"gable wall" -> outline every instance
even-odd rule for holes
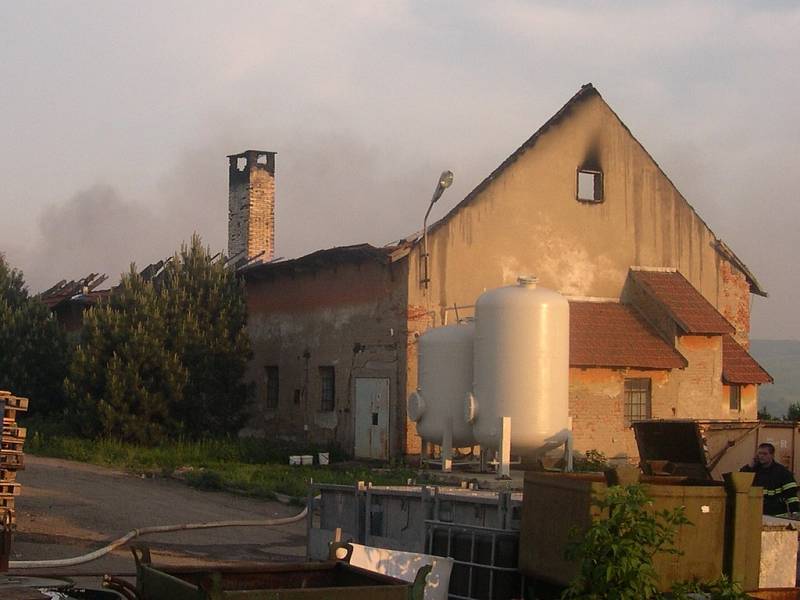
[[[462,314],[472,314],[469,308],[484,290],[514,283],[520,274],[538,275],[541,285],[569,295],[619,298],[631,265],[677,268],[737,329],[737,339],[746,343],[749,327],[750,294],[746,278],[714,250],[714,236],[599,96],[592,96],[575,105],[569,114],[541,135],[535,145],[429,235],[430,281],[428,289],[419,284],[421,244],[409,254],[409,311],[418,317],[408,325],[409,332],[443,324],[453,318],[452,305],[463,306]],[[704,359],[701,369],[712,363],[708,375],[715,378],[709,404],[676,408],[682,416],[720,418],[716,405],[722,405],[721,346]],[[604,177],[604,201],[598,205],[576,201],[576,172],[579,167],[601,169]],[[410,360],[407,366],[408,390],[417,387],[416,361]],[[683,373],[664,385],[689,389],[689,373]],[[409,336],[410,349],[415,341]]]

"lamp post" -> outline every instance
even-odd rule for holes
[[[428,230],[427,221],[434,204],[437,202],[447,188],[451,186],[454,177],[452,171],[446,170],[441,173],[424,218],[423,225],[423,246],[422,263],[423,273],[421,281],[426,289],[428,287],[429,277],[428,264],[429,264],[428,241]]]

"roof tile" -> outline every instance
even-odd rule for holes
[[[723,339],[723,368],[722,377],[724,382],[730,384],[754,384],[773,383],[773,379],[765,369],[730,335],[725,335]]]
[[[570,301],[570,365],[574,367],[624,367],[650,369],[669,369],[686,367],[688,363],[684,357],[657,334],[632,307],[615,302]]]
[[[690,334],[725,334],[734,333],[735,329],[697,289],[680,273],[676,271],[661,271],[633,270],[632,274],[634,279],[665,308],[670,315],[684,332]]]

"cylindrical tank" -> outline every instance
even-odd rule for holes
[[[569,305],[567,300],[557,292],[537,286],[535,277],[520,277],[517,285],[493,289],[482,294],[476,302],[475,315],[474,384],[473,395],[467,398],[466,419],[473,421],[473,432],[477,442],[484,448],[500,448],[501,417],[511,417],[511,450],[516,455],[532,455],[564,443],[569,433],[568,394],[569,368]]]
[[[408,398],[408,415],[411,420],[416,421],[418,434],[426,441],[441,445],[447,428],[452,427],[452,447],[458,448],[474,445],[472,426],[463,419],[463,400],[472,389],[473,373],[473,354],[475,326],[471,320],[453,325],[432,329],[421,335],[418,341],[418,390]]]

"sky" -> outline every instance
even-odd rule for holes
[[[752,338],[800,340],[800,313],[795,300],[800,287],[800,117],[800,4],[792,2],[493,2],[460,0],[431,2],[327,1],[248,2],[170,1],[0,2],[0,252],[24,273],[32,292],[94,271],[115,276],[135,261],[140,267],[173,253],[195,230],[215,251],[225,249],[227,236],[227,156],[249,148],[276,151],[276,256],[293,257],[324,247],[363,242],[382,244],[418,230],[439,172],[452,169],[456,180],[432,212],[432,220],[443,215],[537,129],[584,83],[592,82],[700,214],[752,270],[771,297],[753,300]]]

